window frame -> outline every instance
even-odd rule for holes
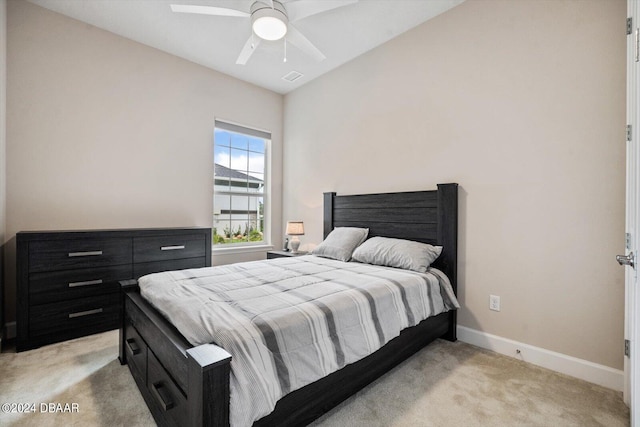
[[[211,217],[212,225],[212,233],[215,223],[214,219],[215,211],[215,202],[216,194],[221,194],[215,190],[216,183],[215,166],[216,130],[222,130],[245,135],[260,138],[264,140],[264,155],[263,192],[262,196],[263,202],[263,240],[258,242],[240,242],[219,244],[215,244],[212,237],[212,251],[221,253],[244,252],[254,252],[268,250],[273,248],[271,237],[272,221],[271,196],[272,187],[271,182],[271,151],[272,137],[271,132],[235,123],[227,120],[215,119],[214,126],[212,149],[213,171],[212,188],[213,192],[212,201],[213,208]],[[231,194],[231,191],[225,193]]]

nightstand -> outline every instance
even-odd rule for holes
[[[295,254],[290,251],[287,251],[279,250],[277,251],[267,251],[267,259],[271,259],[285,257],[294,257],[308,254],[308,252],[299,251],[299,252]]]

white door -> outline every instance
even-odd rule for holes
[[[639,148],[640,120],[640,97],[638,93],[640,89],[640,14],[640,0],[628,0],[627,46],[627,122],[628,126],[627,139],[626,227],[626,254],[618,257],[618,261],[625,266],[625,299],[626,303],[625,314],[625,357],[624,361],[625,377],[624,399],[631,409],[631,426],[640,427],[640,414],[638,410],[640,406],[640,381],[638,377],[640,366],[640,315],[640,292],[638,288],[637,264],[640,238],[640,152]]]

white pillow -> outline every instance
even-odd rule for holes
[[[344,261],[349,261],[355,248],[365,241],[368,235],[369,228],[343,227],[335,227],[330,233],[325,240],[316,247],[312,252],[313,255]]]
[[[411,241],[399,239],[380,237],[372,237],[357,248],[352,255],[353,260],[364,263],[401,268],[421,272],[425,272],[430,265],[441,254],[442,246],[434,246],[427,244]]]

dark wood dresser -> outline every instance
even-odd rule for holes
[[[164,228],[160,229],[139,229],[23,232],[17,233],[17,331],[16,350],[22,351],[57,342],[118,328],[121,314],[120,280],[135,279],[146,274],[161,271],[211,266],[211,228]]]

